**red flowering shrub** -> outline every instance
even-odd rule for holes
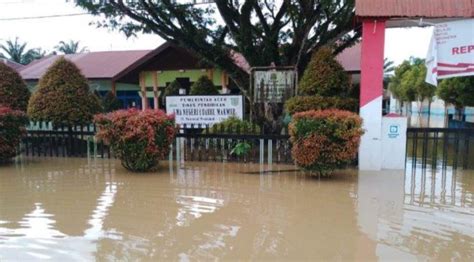
[[[9,160],[17,155],[17,148],[21,140],[22,135],[26,132],[25,126],[28,122],[26,115],[21,111],[17,110],[13,110],[8,107],[0,107],[0,163],[5,162]]]
[[[124,167],[132,171],[147,171],[156,167],[159,159],[165,157],[169,152],[169,147],[173,140],[176,134],[174,116],[168,116],[162,111],[158,111],[150,110],[142,111],[135,109],[130,109],[126,110],[120,110],[106,114],[100,114],[95,116],[94,121],[97,125],[99,129],[97,137],[103,140],[110,145],[116,157],[120,159]]]
[[[342,167],[347,164],[356,157],[360,142],[360,138],[363,133],[362,126],[362,119],[356,114],[346,111],[332,109],[319,111],[314,110],[294,114],[289,127],[292,144],[293,142],[292,155],[297,165],[304,169],[316,172],[322,175],[327,175],[334,169]]]

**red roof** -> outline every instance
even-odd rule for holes
[[[23,65],[10,60],[4,58],[0,58],[0,62],[5,64],[11,68],[17,71],[19,71],[25,66]]]
[[[351,47],[344,50],[336,57],[336,60],[342,65],[346,72],[357,73],[361,71],[360,67],[361,59],[361,42],[357,43]]]
[[[115,51],[93,52],[65,55],[63,56],[74,63],[79,67],[86,78],[91,79],[112,79],[126,69],[132,64],[150,52],[150,50],[140,50],[136,51]],[[51,55],[35,61],[26,66],[19,71],[24,80],[39,80],[46,71],[61,55]]]
[[[412,17],[439,18],[467,18],[474,17],[474,0],[356,0],[356,15],[360,17],[389,17],[393,18]]]
[[[92,52],[77,54],[65,55],[65,58],[73,62],[79,67],[86,78],[91,79],[118,79],[141,67],[164,51],[174,46],[168,43],[166,43],[154,50],[128,51],[116,51]],[[24,67],[19,71],[24,80],[37,80],[42,77],[48,68],[61,56],[59,55],[51,55],[35,61]],[[345,70],[349,72],[360,72],[360,58],[361,48],[359,43],[352,47],[345,49],[342,53],[337,56],[337,60],[341,63]],[[235,63],[244,70],[249,72],[250,66],[242,55],[234,51],[231,56]],[[174,61],[172,62],[184,63],[184,62]]]

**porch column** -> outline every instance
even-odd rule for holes
[[[382,110],[383,88],[383,74],[384,52],[385,24],[385,20],[367,19],[363,21],[362,45],[361,64],[360,108],[360,116],[363,117],[365,133],[362,138],[359,153],[359,170],[381,170],[382,164],[382,145],[381,141],[382,129]]]
[[[159,110],[158,90],[158,73],[159,72],[156,71],[152,72],[153,76],[153,96],[154,106],[154,110]]]
[[[111,87],[111,91],[115,96],[116,94],[116,84],[115,80],[112,80]]]
[[[143,111],[147,109],[148,107],[148,100],[146,94],[146,76],[146,72],[141,72],[139,75],[139,81],[141,90],[142,108]]]

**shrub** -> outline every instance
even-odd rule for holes
[[[153,169],[158,165],[158,161],[169,153],[169,147],[175,136],[176,132],[174,116],[168,116],[162,111],[149,110],[141,111],[133,108],[126,110],[120,110],[106,114],[100,114],[94,117],[94,121],[97,125],[99,129],[97,137],[103,140],[110,145],[116,157],[120,159],[123,166],[128,170],[141,172]]]
[[[292,156],[298,166],[304,169],[324,175],[328,175],[334,169],[342,167],[347,164],[356,157],[360,141],[360,138],[363,133],[362,127],[362,119],[356,114],[346,111],[331,109],[319,111],[314,110],[295,114],[289,128],[291,141],[293,145],[292,152]]]
[[[19,74],[13,69],[2,63],[0,63],[0,106],[8,107],[14,110],[18,110],[25,111],[27,110],[28,101],[30,97],[30,93],[25,83]]]
[[[242,133],[251,134],[259,134],[260,132],[260,128],[256,125],[248,121],[239,119],[239,118],[232,116],[221,122],[213,125],[209,130],[209,133],[230,134],[235,133],[238,131],[237,130]]]
[[[176,80],[175,80],[172,82],[166,87],[164,92],[165,96],[170,96],[179,95],[179,91],[182,87],[180,83]]]
[[[331,49],[324,47],[315,52],[303,75],[298,87],[298,91],[300,95],[317,95],[331,97],[336,96],[341,97],[345,97],[349,95],[351,87],[349,77],[342,66],[335,58]]]
[[[68,125],[85,124],[90,123],[94,115],[101,111],[101,107],[99,98],[90,92],[87,80],[73,63],[64,58],[60,58],[49,68],[43,77],[39,80],[38,89],[31,98],[28,107],[28,115],[32,120],[43,121],[50,121],[55,125]]]
[[[24,112],[17,110],[13,110],[8,107],[0,107],[0,163],[5,162],[9,160],[17,155],[17,148],[21,140],[22,135],[25,133],[25,125],[29,122]]]
[[[218,95],[219,93],[217,89],[214,85],[212,81],[206,76],[204,75],[199,78],[191,87],[190,95]]]
[[[358,100],[351,98],[328,97],[316,96],[297,96],[287,100],[285,103],[285,108],[288,113],[292,115],[296,113],[301,112],[312,110],[337,109],[345,110],[355,112],[358,110]]]
[[[122,103],[111,90],[102,98],[102,107],[104,112],[110,112],[121,109],[122,107]]]

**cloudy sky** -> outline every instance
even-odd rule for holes
[[[140,35],[136,38],[127,38],[119,32],[111,32],[106,29],[97,28],[88,24],[96,19],[88,14],[83,10],[74,6],[71,0],[0,0],[0,42],[17,37],[27,42],[30,48],[39,47],[50,51],[57,45],[59,41],[78,40],[91,51],[142,49],[154,49],[164,41],[158,37],[153,35]],[[428,47],[431,32],[429,28],[405,28],[401,29],[387,29],[385,56],[397,64],[412,56],[425,57]],[[58,15],[68,15],[69,13],[75,16],[35,19],[23,19],[27,17],[32,17]]]

